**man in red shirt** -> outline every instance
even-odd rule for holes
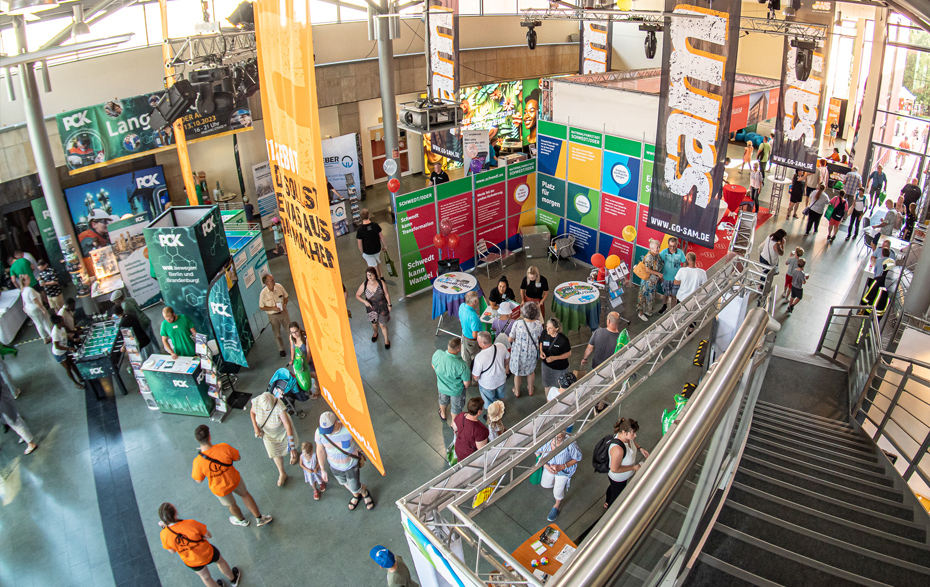
[[[197,456],[193,461],[192,478],[199,483],[206,479],[211,490],[223,505],[228,507],[231,514],[230,523],[239,526],[248,526],[250,522],[245,519],[235,499],[235,495],[239,495],[250,512],[255,516],[258,526],[262,526],[274,520],[270,515],[262,515],[253,497],[248,491],[233,463],[241,458],[238,451],[226,443],[212,444],[209,427],[201,424],[195,430],[195,438],[201,446]]]
[[[457,459],[461,461],[483,447],[488,444],[489,432],[487,427],[478,420],[484,406],[484,401],[479,397],[468,400],[466,410],[454,417],[452,426],[455,432],[455,451]]]

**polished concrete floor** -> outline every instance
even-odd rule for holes
[[[370,342],[370,330],[353,290],[361,283],[364,266],[352,235],[337,239],[343,279],[350,292],[351,324],[368,403],[387,474],[382,477],[369,466],[361,474],[378,504],[374,511],[347,511],[348,492],[333,484],[316,503],[297,466],[289,467],[290,481],[279,489],[275,467],[252,432],[247,411],[233,412],[223,424],[211,424],[215,442],[228,442],[241,451],[243,460],[237,465],[263,513],[274,515],[275,522],[262,528],[231,526],[227,512],[207,490],[189,477],[197,447],[192,430],[204,420],[149,411],[138,394],[118,395],[101,405],[73,387],[41,341],[23,342],[35,338],[35,328],[27,324],[20,333],[19,357],[5,359],[23,394],[16,405],[39,439],[39,451],[24,457],[13,432],[0,436],[0,496],[0,586],[200,585],[200,581],[173,554],[162,549],[158,539],[157,506],[166,500],[178,505],[180,515],[206,522],[226,560],[244,570],[243,585],[381,585],[384,574],[368,558],[369,547],[381,543],[409,558],[395,501],[445,468],[445,447],[451,440],[451,430],[436,415],[436,387],[428,359],[434,350],[445,346],[449,335],[434,336],[429,292],[396,303],[390,324],[392,349]],[[853,243],[824,244],[825,226],[817,239],[803,236],[799,220],[784,221],[784,213],[764,226],[765,235],[781,225],[790,233],[790,244],[805,246],[812,276],[804,300],[790,318],[780,309],[775,315],[784,325],[777,341],[781,345],[813,352],[829,306],[843,303],[855,289],[861,261]],[[622,403],[623,414],[641,421],[640,444],[651,448],[660,438],[660,416],[684,383],[698,376],[689,347]],[[526,483],[481,515],[480,521],[505,548],[515,549],[529,534],[543,527],[553,500],[549,491]],[[606,483],[586,462],[601,431],[597,429],[579,441],[586,460],[574,478],[558,524],[575,537],[599,517]],[[264,331],[248,358],[253,368],[242,371],[236,388],[255,394],[263,392],[272,373],[287,361],[279,358],[270,332]],[[370,190],[368,206],[376,211],[396,261],[396,238],[388,219],[385,189]],[[542,392],[532,397],[508,398],[505,423],[515,423],[545,401]],[[563,263],[557,272],[543,260],[539,264],[552,285],[587,276],[587,268]],[[322,400],[303,403],[308,418],[296,422],[301,439],[310,439],[324,404]],[[623,310],[634,336],[648,325],[635,318],[635,289],[630,289]],[[286,256],[269,261],[278,281],[292,291]],[[528,262],[520,255],[505,271],[518,284]],[[586,329],[569,335],[573,344],[583,344],[591,333]],[[478,273],[486,292],[497,278]],[[583,347],[578,347],[570,361],[574,369],[579,364]],[[407,189],[418,187],[423,178],[406,178]],[[399,279],[393,279],[392,295],[400,297]],[[158,325],[161,307],[148,310]],[[291,317],[299,316],[292,303]]]

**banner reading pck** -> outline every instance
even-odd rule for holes
[[[738,0],[715,0],[712,10],[710,0],[699,0],[689,3],[666,0],[666,11],[700,18],[673,18],[666,27],[663,46],[662,90],[660,97],[654,178],[648,222],[649,227],[706,247],[712,247],[722,191],[723,163],[726,153],[736,67],[741,5]]]

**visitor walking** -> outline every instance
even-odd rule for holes
[[[334,413],[327,411],[320,415],[320,424],[315,433],[316,455],[321,467],[328,462],[331,473],[338,483],[346,488],[353,495],[348,504],[348,510],[354,510],[362,499],[367,510],[371,510],[376,506],[369,491],[360,481],[360,471],[365,459],[348,429],[339,421]]]
[[[856,194],[862,185],[862,178],[859,172],[859,168],[855,165],[851,171],[846,174],[842,180],[844,193],[852,196]]]
[[[805,181],[805,207],[809,205],[811,196],[818,187],[820,183],[822,183],[819,170],[821,161],[819,159],[814,171],[806,174]]]
[[[297,463],[299,455],[297,450],[298,438],[292,421],[287,412],[285,404],[271,393],[267,391],[252,399],[250,413],[254,433],[256,438],[261,438],[268,457],[272,459],[276,466],[279,474],[277,484],[280,488],[286,483],[288,476],[284,469],[283,460],[285,456],[289,456],[289,462],[292,466]]]
[[[806,227],[805,235],[810,235],[812,227],[815,235],[818,232],[819,222],[822,217],[828,203],[828,198],[825,192],[826,185],[821,183],[813,194],[811,202],[807,209],[808,220]]]
[[[194,436],[199,444],[199,451],[193,461],[192,478],[199,484],[206,478],[211,492],[216,495],[221,504],[227,507],[230,513],[229,521],[236,526],[248,526],[250,521],[245,519],[234,497],[239,494],[250,513],[256,518],[256,525],[260,527],[274,521],[271,515],[262,515],[254,499],[246,487],[233,463],[240,460],[240,452],[226,443],[213,445],[209,427],[201,424],[195,429]]]
[[[870,201],[869,210],[873,209],[879,202],[881,194],[886,190],[888,180],[887,176],[883,171],[883,167],[880,163],[868,177],[868,186],[870,197]]]
[[[605,328],[599,328],[593,332],[584,353],[580,363],[583,368],[590,358],[592,370],[596,368],[608,358],[616,352],[616,346],[620,333],[620,316],[618,312],[612,311],[607,316]]]
[[[582,460],[583,456],[575,441],[566,443],[567,434],[563,431],[558,433],[551,441],[537,450],[535,454],[539,457],[555,452],[557,453],[543,466],[542,478],[540,483],[543,488],[552,489],[555,502],[547,518],[548,522],[554,522],[559,515],[566,492],[570,484],[571,478],[577,469],[578,463]]]
[[[451,338],[447,344],[447,350],[436,350],[431,359],[431,365],[437,377],[439,416],[441,420],[447,421],[450,404],[453,419],[463,411],[466,398],[465,388],[470,384],[471,374],[467,365],[461,358],[462,343],[460,338]]]
[[[419,587],[419,585],[411,579],[411,575],[409,570],[399,555],[393,553],[384,546],[379,545],[372,548],[370,552],[370,557],[378,566],[387,571],[387,587]]]
[[[662,281],[664,296],[664,301],[663,306],[659,309],[658,314],[662,315],[669,308],[673,308],[677,302],[677,288],[674,284],[674,279],[677,272],[685,261],[685,254],[678,248],[679,242],[675,236],[668,239],[668,247],[660,252],[660,258],[663,262],[662,269]]]
[[[362,223],[357,230],[357,242],[359,250],[368,267],[374,268],[379,279],[384,278],[380,263],[380,256],[382,251],[386,249],[383,233],[379,224],[371,221],[369,209],[361,209],[359,213]]]
[[[538,305],[534,302],[525,302],[521,311],[522,318],[512,327],[509,339],[511,343],[511,350],[510,368],[514,376],[514,385],[513,392],[515,397],[520,397],[521,381],[523,377],[527,378],[528,395],[532,396],[534,392],[535,374],[536,365],[539,358],[539,342],[543,329],[543,325],[539,320],[540,314]]]
[[[847,242],[852,238],[858,238],[860,225],[863,214],[864,215],[867,203],[867,199],[864,188],[860,186],[854,196],[851,210],[849,216],[849,222],[846,240]]]
[[[802,179],[802,172],[795,171],[789,191],[789,204],[786,216],[786,218],[798,218],[797,212],[801,202],[802,202],[805,194],[805,185]]]
[[[759,209],[760,193],[763,185],[764,177],[764,171],[760,169],[758,161],[752,163],[752,168],[750,176],[750,196],[753,202],[754,212],[758,213]]]
[[[809,274],[806,274],[803,270],[806,265],[806,260],[802,258],[797,260],[797,265],[792,274],[791,296],[788,303],[788,314],[793,313],[793,308],[800,302],[803,297],[803,286],[809,278]]]
[[[38,262],[38,272],[37,274],[38,284],[43,290],[47,298],[50,310],[54,313],[64,306],[64,299],[62,293],[62,287],[55,272],[49,265],[48,261],[41,258]]]
[[[654,298],[658,285],[662,278],[662,263],[659,253],[659,248],[660,242],[655,239],[649,239],[649,250],[641,262],[642,262],[649,276],[648,278],[641,281],[637,302],[637,314],[640,319],[645,322],[651,314]]]
[[[466,292],[464,303],[459,306],[458,311],[458,317],[461,325],[462,347],[462,358],[466,364],[470,368],[473,360],[479,350],[476,336],[483,328],[480,318],[480,295],[475,291]]]
[[[285,347],[283,337],[288,328],[290,321],[287,307],[289,296],[283,286],[277,284],[273,275],[269,273],[262,278],[263,287],[259,295],[259,309],[265,311],[268,317],[270,327],[278,347],[280,357],[286,357]]]
[[[14,395],[15,391],[4,378],[0,378],[0,419],[7,426],[19,435],[22,440],[26,445],[25,455],[29,455],[38,448],[35,437],[22,417],[16,408]]]
[[[542,368],[542,384],[544,389],[557,384],[559,379],[569,368],[569,359],[572,353],[571,344],[567,337],[562,331],[561,322],[556,318],[550,318],[546,323],[546,331],[540,338],[540,356]]]
[[[625,488],[629,480],[642,466],[636,462],[637,451],[642,454],[643,458],[648,458],[649,452],[634,441],[639,429],[638,421],[629,418],[621,418],[614,424],[614,437],[611,441],[608,451],[609,459],[609,469],[608,473],[609,485],[606,496],[604,507],[609,508]]]
[[[549,287],[547,279],[540,274],[537,266],[529,266],[520,286],[521,305],[527,302],[534,302],[538,304],[539,316],[544,318],[545,314],[545,301],[549,294]]]
[[[800,246],[791,252],[787,261],[786,262],[786,267],[787,267],[784,286],[785,290],[783,296],[783,302],[787,303],[790,298],[794,271],[797,267],[797,262],[803,257],[805,250]]]
[[[326,488],[327,477],[316,456],[312,442],[307,441],[302,443],[299,463],[304,472],[305,482],[311,485],[314,491],[313,500],[320,500],[321,494]]]
[[[162,343],[165,350],[175,361],[180,356],[196,357],[196,350],[193,337],[196,332],[192,321],[185,315],[175,313],[173,307],[166,306],[162,312],[164,320],[161,325],[160,332]]]
[[[286,246],[283,228],[281,224],[280,218],[276,216],[272,220],[272,232],[275,245],[274,252],[279,255],[286,255],[287,251]]]
[[[63,366],[68,376],[78,389],[84,389],[84,381],[73,360],[70,354],[75,349],[64,325],[64,321],[62,317],[54,314],[51,318],[51,322],[53,326],[51,331],[52,345],[52,352],[54,360]]]
[[[373,329],[372,342],[377,342],[379,326],[384,338],[384,349],[390,349],[391,344],[387,325],[390,320],[390,314],[392,306],[389,293],[383,281],[378,278],[376,270],[369,266],[366,270],[366,281],[361,284],[356,293],[356,298],[366,306],[368,319]]]
[[[506,382],[510,360],[510,353],[504,344],[494,342],[489,332],[483,331],[478,333],[478,345],[482,350],[476,355],[472,371],[472,377],[476,381],[485,406],[490,406],[496,401],[505,399]]]
[[[35,282],[29,274],[24,274],[18,277],[21,284],[21,290],[20,294],[25,313],[32,319],[39,336],[44,339],[45,344],[51,344],[51,332],[52,326],[47,312],[42,301],[41,293],[33,287]]]
[[[833,208],[828,221],[828,232],[827,241],[831,243],[835,241],[841,222],[846,218],[848,206],[845,196],[845,190],[840,190],[837,195],[830,200],[830,204]]]
[[[467,400],[466,411],[453,418],[452,427],[455,433],[454,451],[457,459],[460,462],[487,444],[489,440],[489,429],[478,420],[483,409],[484,403],[480,396]]]
[[[751,169],[751,161],[755,150],[754,145],[752,141],[747,141],[744,149],[741,166],[740,167],[740,173],[743,172],[746,165],[749,164]]]
[[[758,161],[760,165],[761,174],[765,173],[772,147],[771,143],[769,141],[769,137],[763,137],[763,142],[760,146],[758,152]],[[758,209],[758,200],[757,202],[757,211]]]
[[[161,542],[164,549],[176,552],[184,564],[193,570],[207,587],[226,587],[222,579],[215,582],[208,568],[209,564],[216,564],[222,573],[230,582],[233,587],[238,586],[242,576],[241,571],[236,567],[231,567],[218,550],[209,541],[212,535],[204,524],[192,519],[180,519],[173,504],[166,502],[160,505],[158,510]]]

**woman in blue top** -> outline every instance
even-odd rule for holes
[[[677,302],[677,298],[678,286],[674,284],[676,275],[681,266],[685,264],[685,255],[678,247],[679,242],[677,238],[671,237],[668,241],[668,247],[661,252],[659,256],[663,263],[662,274],[663,280],[662,284],[665,297],[663,305],[658,312],[660,315],[664,313],[668,307],[674,307]]]

